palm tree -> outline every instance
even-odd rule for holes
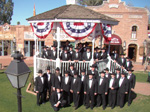
[[[78,2],[80,5],[87,6],[97,6],[102,4],[104,0],[78,0]]]

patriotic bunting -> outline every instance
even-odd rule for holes
[[[69,36],[75,39],[76,40],[80,40],[90,35],[94,30],[97,24],[98,23],[83,22],[60,22],[60,24],[64,32]]]
[[[101,22],[100,27],[101,25],[102,34],[106,41],[111,41],[112,34],[111,33],[111,26],[107,24],[102,24]]]
[[[53,26],[53,22],[33,22],[35,23],[30,23],[30,24],[32,28],[32,30],[37,37],[41,39],[45,39],[49,34],[51,31]]]
[[[150,32],[148,32],[148,36],[150,39]]]

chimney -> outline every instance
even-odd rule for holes
[[[35,3],[34,5],[33,14],[34,17],[36,14],[35,7]]]
[[[66,0],[66,4],[68,5],[73,4],[77,4],[77,1],[79,0]]]

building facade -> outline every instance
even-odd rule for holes
[[[117,45],[113,44],[111,44],[111,51],[116,50],[120,53],[123,52],[130,58],[134,61],[137,62],[142,62],[143,56],[143,44],[144,40],[148,38],[148,29],[147,31],[148,23],[148,19],[149,13],[147,9],[138,7],[131,7],[126,5],[124,1],[123,3],[121,0],[106,0],[108,1],[104,1],[102,5],[98,6],[87,7],[89,8],[106,15],[116,19],[120,21],[118,25],[112,27],[113,38],[115,38],[111,41],[116,41]],[[108,43],[104,42],[104,45],[107,46],[107,44]],[[122,39],[119,41],[117,40]],[[116,42],[111,42],[114,43]]]

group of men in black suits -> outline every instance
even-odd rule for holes
[[[59,56],[60,60],[65,61],[76,61],[74,62],[81,61],[90,61],[92,57],[92,53],[89,46],[88,45],[89,44],[85,44],[86,46],[83,47],[81,43],[79,43],[77,47],[76,46],[75,50],[73,50],[73,46],[69,44],[67,44],[64,46],[60,46]],[[42,53],[42,58],[44,58],[52,60],[56,60],[57,56],[57,51],[56,47],[58,47],[54,44],[53,46],[52,44],[52,48],[51,50],[47,47],[45,45]],[[95,60],[106,59],[107,57],[106,49],[105,48],[101,48],[101,49],[97,47],[95,49],[96,52],[94,54],[94,58]],[[68,43],[70,42],[65,42]]]
[[[107,68],[99,74],[97,70],[95,70],[95,65],[90,66],[91,70],[87,71],[83,70],[82,69],[80,75],[79,73],[74,67],[72,63],[68,71],[65,71],[65,75],[63,76],[61,75],[60,70],[59,68],[56,68],[56,71],[53,75],[50,71],[50,67],[48,65],[47,69],[47,73],[42,73],[42,69],[38,71],[39,76],[37,77],[35,82],[37,97],[37,105],[44,103],[48,100],[49,100],[54,110],[57,111],[62,107],[65,107],[70,105],[72,101],[73,101],[75,109],[77,109],[82,104],[86,106],[86,109],[90,108],[93,109],[95,105],[97,107],[102,106],[104,110],[108,105],[113,109],[117,104],[121,109],[124,105],[126,100],[126,96],[128,99],[128,105],[130,105],[132,101],[132,92],[135,86],[135,81],[136,79],[132,69],[128,69],[128,74],[124,73],[120,73],[120,69],[116,68],[116,73],[109,73],[109,69]]]

